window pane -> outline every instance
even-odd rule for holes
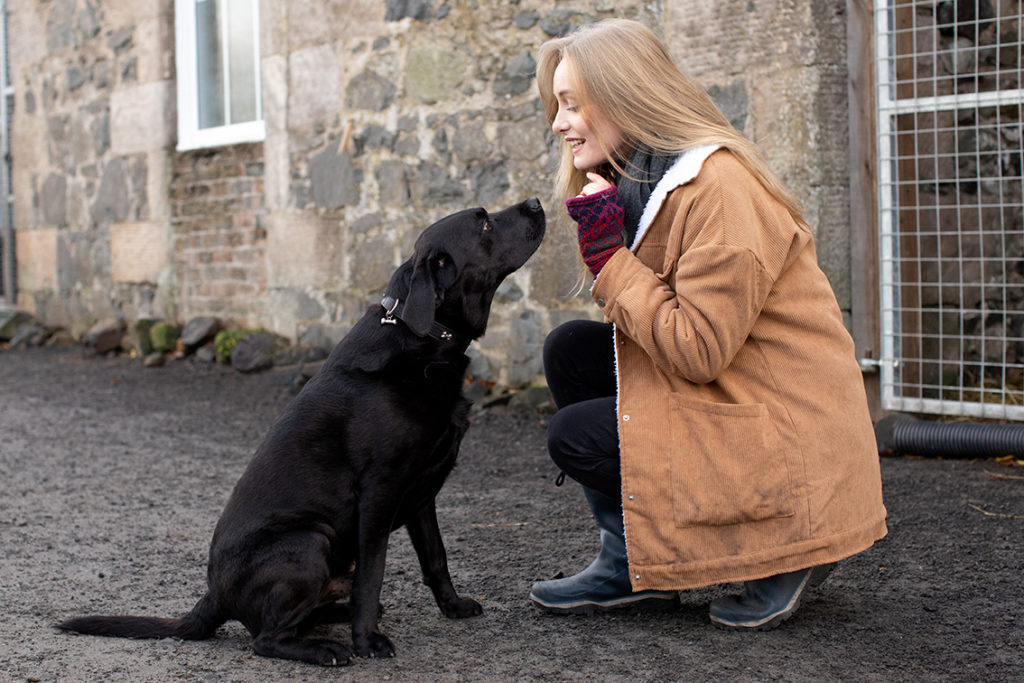
[[[197,73],[198,127],[202,129],[224,125],[223,73],[217,0],[197,0],[195,5]]]
[[[230,105],[230,123],[240,123],[259,119],[257,98],[254,9],[255,0],[228,0],[229,32],[229,61]]]

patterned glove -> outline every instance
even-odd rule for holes
[[[617,250],[625,246],[622,236],[624,209],[616,187],[612,186],[596,193],[566,200],[567,209],[571,218],[578,223],[578,239],[580,251],[584,261],[595,278],[605,264]]]

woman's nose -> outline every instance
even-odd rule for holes
[[[563,133],[564,131],[568,130],[568,126],[561,114],[557,114],[552,123],[551,127],[554,133],[559,134]]]

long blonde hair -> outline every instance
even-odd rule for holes
[[[558,113],[558,103],[553,90],[554,69],[565,59],[571,66],[569,74],[580,114],[590,126],[592,120],[586,112],[599,111],[603,118],[619,129],[629,144],[642,143],[658,154],[676,155],[696,146],[718,145],[729,150],[789,212],[800,226],[805,226],[799,203],[770,169],[761,151],[732,126],[704,90],[680,71],[661,42],[649,28],[638,22],[624,19],[608,19],[579,28],[568,36],[544,42],[539,51],[537,74],[538,87],[549,127]],[[555,190],[565,198],[575,196],[587,181],[585,171],[575,169],[570,147],[563,144]],[[629,174],[618,159],[611,158],[609,162],[619,173]]]

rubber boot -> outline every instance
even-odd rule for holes
[[[598,555],[587,568],[573,576],[534,583],[529,596],[532,602],[544,611],[555,613],[589,614],[597,611],[631,607],[641,609],[667,609],[678,605],[678,592],[649,590],[633,593],[629,576],[621,501],[592,489],[582,487],[600,530],[601,547]]]
[[[809,587],[820,585],[832,570],[835,564],[828,564],[745,582],[743,594],[716,599],[710,604],[710,618],[715,625],[733,629],[762,630],[774,629],[794,614],[805,590]]]

